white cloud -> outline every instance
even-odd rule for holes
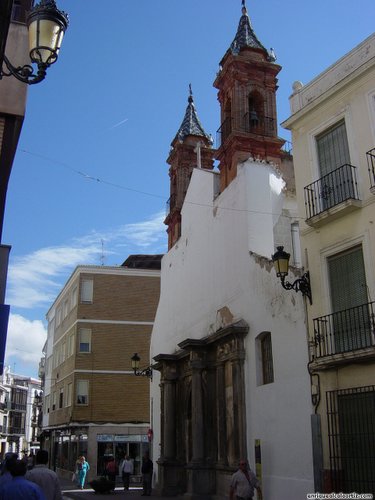
[[[10,314],[9,321],[6,348],[5,364],[7,364],[9,357],[16,357],[20,363],[34,364],[38,364],[42,356],[42,350],[47,337],[47,332],[41,320],[30,320],[18,314]]]
[[[48,307],[54,300],[66,281],[77,265],[100,265],[102,250],[101,241],[104,242],[105,265],[114,265],[107,261],[115,257],[122,263],[130,253],[162,253],[165,249],[165,228],[163,224],[164,212],[160,212],[147,220],[122,226],[106,232],[101,233],[94,231],[75,239],[69,244],[40,249],[28,255],[13,258],[10,263],[7,290],[7,302],[13,307],[28,309],[39,307]],[[127,253],[124,255],[124,247]]]

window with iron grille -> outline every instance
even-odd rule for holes
[[[274,382],[273,358],[272,351],[272,347],[271,332],[263,332],[256,338],[257,358],[257,375],[258,385],[262,385],[267,384]]]
[[[345,121],[342,120],[337,123],[316,137],[317,152],[321,182],[319,195],[323,209],[328,209],[349,198],[356,198],[353,185],[352,170],[349,168],[350,164],[350,156]]]
[[[333,492],[340,492],[375,493],[375,386],[370,386],[326,392],[330,469]]]
[[[358,245],[338,254],[333,255],[327,259],[328,274],[330,289],[330,295],[332,311],[332,325],[335,349],[335,352],[346,352],[356,349],[366,347],[371,345],[371,325],[368,307],[362,307],[368,303],[366,278],[363,255],[362,246]]]

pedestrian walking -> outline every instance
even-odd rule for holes
[[[149,452],[145,452],[144,456],[143,456],[141,472],[142,474],[143,487],[143,491],[142,496],[150,496],[152,491],[152,483],[153,467],[153,463],[151,459],[149,457]]]
[[[5,455],[4,461],[3,461],[1,469],[0,482],[0,487],[6,483],[12,480],[12,476],[9,469],[12,461],[16,461],[18,457],[16,453],[11,452],[7,452]]]
[[[128,455],[126,455],[124,460],[123,460],[121,468],[122,478],[124,486],[124,490],[129,490],[130,482],[130,476],[133,474],[134,468],[133,462]]]
[[[33,469],[29,470],[26,474],[26,479],[40,486],[47,500],[63,500],[60,483],[57,474],[47,467],[49,455],[48,456],[48,451],[41,449],[37,451],[35,458],[35,465]]]
[[[113,482],[113,486],[112,491],[116,490],[115,489],[115,487],[117,472],[117,466],[115,460],[115,459],[112,455],[108,460],[105,470],[106,476],[107,476],[109,481]]]
[[[27,464],[24,460],[11,460],[9,464],[9,470],[12,476],[12,480],[7,482],[0,487],[0,500],[47,500],[41,488],[36,484],[26,479],[25,476],[27,469]]]
[[[254,496],[254,489],[256,489],[258,494],[258,500],[262,500],[262,493],[259,482],[254,473],[248,466],[247,460],[241,459],[239,463],[239,469],[232,476],[230,486],[230,492],[229,496],[230,500],[252,500]]]
[[[82,456],[78,458],[77,465],[77,470],[76,475],[78,479],[78,484],[81,490],[82,489],[84,488],[87,473],[90,469],[89,463],[86,460],[84,456]]]

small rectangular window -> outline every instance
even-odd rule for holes
[[[69,301],[67,298],[64,302],[63,317],[64,320],[68,315],[69,311]]]
[[[79,405],[88,405],[88,395],[89,381],[87,380],[78,380],[77,382],[76,397],[76,404]]]
[[[66,357],[66,342],[64,342],[62,343],[61,352],[61,363],[63,363],[65,361]]]
[[[82,353],[87,353],[91,352],[91,329],[86,328],[82,328],[78,330],[79,352]]]
[[[78,288],[76,285],[73,289],[71,297],[71,309],[72,309],[77,305],[78,299]]]
[[[56,312],[56,326],[59,326],[61,322],[62,312],[61,307],[59,307]]]
[[[72,383],[69,383],[67,386],[67,390],[66,403],[66,407],[68,407],[72,405]]]
[[[63,407],[64,393],[64,389],[62,388],[60,389],[59,398],[59,408],[62,408]]]
[[[73,342],[74,344],[74,337],[73,335],[69,335],[67,341],[67,357],[69,357],[73,355],[74,351]]]
[[[262,367],[263,377],[263,384],[273,383],[274,379],[273,366],[272,345],[271,340],[271,335],[268,331],[262,338],[260,342],[261,342]]]
[[[92,303],[93,301],[93,280],[91,279],[83,279],[81,282],[81,291],[80,298],[82,303]]]

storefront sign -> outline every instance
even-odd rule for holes
[[[98,434],[97,437],[97,442],[113,442],[114,440],[114,435],[104,434]]]

